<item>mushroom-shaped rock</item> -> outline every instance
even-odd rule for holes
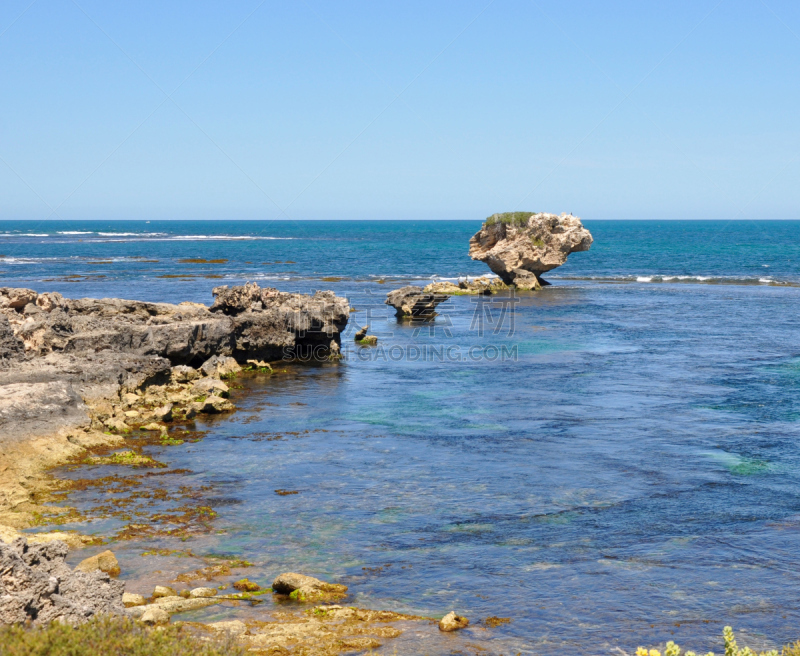
[[[439,625],[439,629],[444,632],[449,632],[461,629],[467,627],[469,624],[469,620],[462,616],[457,615],[453,610],[440,620]]]
[[[385,303],[394,307],[396,311],[396,316],[401,319],[415,319],[422,320],[431,319],[436,316],[435,307],[449,298],[449,295],[427,292],[417,286],[407,286],[388,293]]]
[[[328,583],[315,578],[295,573],[285,573],[278,576],[272,584],[273,591],[280,594],[288,595],[292,598],[302,601],[336,601],[346,596],[347,586]]]
[[[537,289],[540,284],[540,275],[565,263],[570,253],[589,250],[593,238],[578,217],[565,214],[558,215],[545,213],[513,212],[493,215],[486,220],[479,231],[471,238],[469,254],[472,259],[484,262],[507,284],[513,284],[519,289]]]
[[[120,574],[120,569],[118,561],[114,554],[109,549],[94,556],[85,559],[76,566],[76,570],[80,571],[89,572],[97,570],[103,571],[111,576],[115,577]]]

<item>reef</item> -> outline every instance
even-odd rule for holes
[[[564,264],[571,253],[589,250],[594,238],[577,217],[565,214],[558,215],[545,213],[514,212],[491,215],[470,240],[469,254],[472,259],[482,261],[508,285],[514,285],[518,290],[539,290],[542,284],[548,284],[540,278],[542,274]]]

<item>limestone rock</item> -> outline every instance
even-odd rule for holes
[[[457,615],[453,610],[440,620],[439,625],[440,631],[449,632],[465,628],[469,625],[469,621],[467,618]]]
[[[368,325],[363,327],[356,332],[354,336],[354,341],[358,342],[365,338],[366,337],[369,327]]]
[[[23,537],[8,545],[0,542],[0,624],[13,624],[31,622],[34,626],[45,625],[55,620],[70,624],[82,623],[101,613],[120,614],[124,610],[122,602],[124,583],[112,580],[107,573],[97,570],[90,572],[70,569],[64,561],[69,548],[64,542],[54,541],[44,544],[30,544]]]
[[[122,597],[122,601],[123,605],[127,608],[131,607],[142,606],[146,604],[146,600],[144,596],[137,594],[129,593],[125,592]]]
[[[454,295],[489,295],[498,293],[508,291],[509,287],[501,279],[487,276],[484,276],[473,279],[460,280],[457,284],[448,281],[431,283],[424,287],[423,291],[431,293]]]
[[[229,400],[213,395],[203,400],[191,404],[190,408],[197,413],[210,414],[217,414],[230,411],[234,409],[233,405]]]
[[[237,620],[233,620],[231,621],[223,621],[211,623],[207,625],[212,630],[219,633],[224,633],[236,637],[241,636],[247,633],[247,627],[244,622]]]
[[[229,397],[229,388],[225,383],[218,379],[214,378],[203,378],[194,382],[192,386],[192,393],[196,395],[214,395],[225,398]]]
[[[385,303],[395,308],[397,317],[401,319],[415,319],[422,320],[431,319],[436,316],[435,307],[448,299],[447,295],[426,292],[418,286],[407,286],[388,293]]]
[[[85,559],[76,566],[76,570],[87,572],[91,572],[97,570],[103,571],[113,577],[117,577],[120,573],[120,569],[118,561],[112,551],[107,550],[96,555]]]
[[[288,595],[293,598],[302,601],[336,601],[346,596],[347,586],[336,584],[331,584],[312,577],[290,572],[279,575],[272,584],[273,591],[280,594]]]
[[[210,358],[200,367],[200,371],[206,376],[212,376],[225,377],[236,374],[242,369],[235,359],[227,356],[219,356],[215,355]]]
[[[140,430],[146,431],[157,432],[162,432],[166,433],[168,429],[164,426],[155,422],[150,423],[140,427]]]
[[[471,238],[469,254],[472,259],[484,262],[507,284],[519,284],[519,288],[534,289],[540,282],[541,274],[564,264],[570,253],[589,250],[593,239],[589,231],[581,224],[580,218],[565,214],[558,215],[543,213],[514,212],[494,215],[488,218],[479,231]],[[531,276],[536,278],[535,283]]]
[[[217,589],[208,587],[198,587],[200,588],[195,588],[189,591],[190,598],[202,598],[213,597],[217,595]]]
[[[152,412],[152,416],[158,421],[171,422],[173,418],[173,403],[166,403],[168,404],[155,408]]]
[[[153,599],[156,599],[166,597],[172,597],[177,596],[175,590],[170,587],[164,586],[155,586],[154,591],[152,595]]]
[[[185,383],[190,382],[198,377],[199,375],[198,371],[192,367],[185,365],[179,365],[171,368],[171,379],[178,383]]]
[[[158,607],[148,607],[140,617],[140,622],[150,626],[165,624],[169,622],[170,616],[166,610]]]

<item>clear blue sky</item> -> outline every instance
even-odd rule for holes
[[[215,2],[57,0],[3,0],[0,9],[0,219],[157,219],[480,218],[499,210],[571,211],[585,219],[674,218],[800,218],[800,2],[784,0],[706,0],[659,2],[463,0],[456,2],[323,2],[319,0]]]

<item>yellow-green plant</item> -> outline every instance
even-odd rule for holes
[[[723,628],[723,635],[725,647],[725,656],[779,656],[778,650],[772,650],[764,652],[755,652],[748,647],[739,648],[734,635],[733,630],[729,625]],[[664,652],[664,656],[680,656],[682,652],[681,648],[671,640],[666,645]],[[647,649],[643,647],[639,647],[636,651],[636,656],[661,656],[661,652],[656,649]],[[783,650],[783,656],[795,656],[794,646],[786,646]],[[697,656],[696,652],[690,651],[685,651],[682,656]],[[715,656],[714,652],[710,652],[704,656]]]

